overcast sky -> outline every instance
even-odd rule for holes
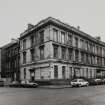
[[[34,24],[34,25],[41,20],[50,16],[61,20],[62,21],[76,27],[79,26],[81,27],[81,30],[93,36],[101,36],[101,38],[104,42],[105,40],[105,0],[0,0],[0,46],[4,45],[11,41],[11,38],[18,38],[23,31],[27,28],[27,24],[30,23]]]

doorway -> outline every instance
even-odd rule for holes
[[[31,81],[35,81],[35,69],[33,68],[34,69],[30,69],[30,79]]]

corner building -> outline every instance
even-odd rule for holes
[[[65,80],[71,79],[76,77],[93,78],[104,78],[105,76],[105,43],[101,41],[99,37],[95,38],[79,30],[54,18],[50,17],[49,17],[44,20],[40,21],[36,26],[30,24],[28,25],[28,29],[20,35],[20,79],[23,80],[42,81]]]

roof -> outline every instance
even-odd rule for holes
[[[18,42],[11,42],[1,47],[1,49],[7,48],[12,46],[13,45],[17,43]]]
[[[20,34],[20,38],[35,30],[37,28],[49,22],[56,24],[63,27],[76,33],[82,36],[83,37],[85,37],[92,41],[93,41],[102,45],[105,46],[105,42],[101,41],[90,35],[80,30],[79,30],[76,28],[72,26],[70,26],[70,25],[63,22],[59,20],[52,17],[48,17],[48,18],[41,20],[40,22],[33,26],[34,27],[29,30],[27,30]]]

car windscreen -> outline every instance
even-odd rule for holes
[[[77,79],[73,79],[75,80],[72,80],[72,82],[77,82]]]
[[[80,79],[79,82],[86,82],[84,80]]]

